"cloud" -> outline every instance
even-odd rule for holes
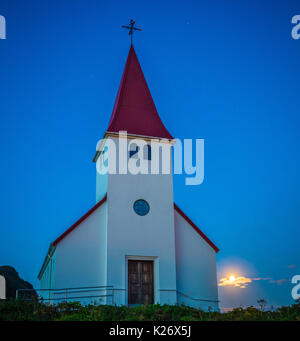
[[[270,280],[270,284],[271,283],[275,284],[280,285],[290,280],[286,279],[272,280],[274,279]]]
[[[279,279],[281,280],[277,280],[277,284],[279,285],[283,284],[283,283],[288,281],[288,279]]]
[[[250,283],[253,281],[251,280],[253,279],[242,276],[237,277],[233,276],[229,276],[227,277],[221,278],[218,285],[221,286],[233,286],[237,287],[244,288]]]
[[[291,268],[296,268],[296,264],[290,264],[292,265],[288,265],[288,268],[293,269]]]
[[[219,280],[218,286],[230,286],[242,288],[246,288],[250,282],[255,281],[267,281],[270,283],[274,284],[281,285],[284,283],[289,281],[288,279],[284,278],[277,280],[274,279],[270,277],[263,277],[249,278],[242,276],[236,277],[231,275],[231,276],[224,277]]]

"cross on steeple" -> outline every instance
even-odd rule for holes
[[[122,25],[122,28],[125,28],[129,30],[129,34],[131,38],[131,46],[132,44],[132,38],[134,31],[141,31],[141,29],[136,27],[134,27],[135,23],[135,21],[131,19],[130,21],[130,25],[128,26]]]

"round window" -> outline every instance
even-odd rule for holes
[[[147,215],[150,209],[150,207],[147,201],[143,200],[144,199],[140,199],[135,201],[133,206],[135,213],[141,216],[143,216]]]

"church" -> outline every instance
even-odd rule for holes
[[[175,141],[160,119],[139,62],[133,45],[131,45],[107,130],[99,143],[93,160],[96,164],[96,203],[91,209],[51,243],[38,277],[40,286],[39,293],[44,299],[54,303],[64,301],[79,301],[83,304],[93,303],[98,304],[128,305],[147,304],[183,304],[205,310],[209,309],[218,310],[218,296],[216,266],[216,253],[220,250],[173,201],[173,175],[161,173],[147,174],[124,172],[101,172],[101,168],[110,163],[109,141],[113,141],[118,154],[128,162],[135,158],[141,158],[149,166],[153,161],[153,146],[157,143],[168,147],[170,154]],[[145,141],[147,148],[146,152],[138,153],[139,148],[133,146],[132,141]],[[125,148],[119,144],[125,131],[126,133]],[[168,160],[172,163],[172,158],[169,154]]]

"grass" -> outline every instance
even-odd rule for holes
[[[182,305],[144,305],[133,307],[122,306],[94,305],[82,306],[79,302],[61,303],[57,305],[48,305],[38,301],[7,300],[9,301],[0,301],[0,321],[300,321],[300,303],[299,299],[294,305],[280,307],[273,311],[258,309],[254,307],[242,308],[236,308],[229,312],[224,313],[216,312],[206,312],[193,308]]]

